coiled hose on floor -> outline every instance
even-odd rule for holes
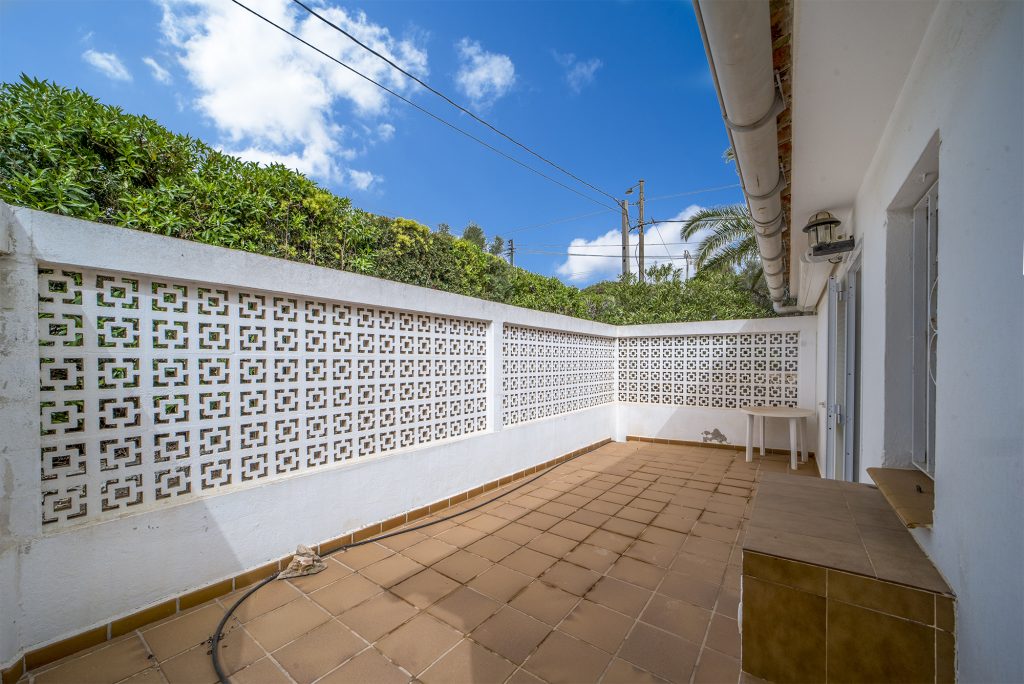
[[[439,523],[457,518],[501,499],[548,474],[557,468],[583,455],[581,452],[550,467],[510,489],[490,499],[458,512],[408,528],[400,529],[363,540],[346,544],[321,555],[324,559],[335,553],[359,546],[430,527]],[[219,659],[218,646],[223,637],[223,631],[228,621],[237,609],[251,596],[264,586],[275,580],[279,573],[275,572],[250,588],[226,611],[210,639],[212,663],[220,683],[229,684],[228,676],[224,671]]]

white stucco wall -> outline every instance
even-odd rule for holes
[[[861,356],[862,470],[886,462],[886,450],[894,450],[893,463],[905,460],[906,449],[885,435],[887,384],[900,381],[887,372],[886,336],[902,334],[898,328],[886,329],[886,305],[900,300],[886,274],[886,231],[902,228],[887,224],[887,209],[935,132],[939,132],[939,252],[940,256],[938,370],[934,527],[914,533],[958,596],[957,640],[960,681],[1007,682],[1024,680],[1024,534],[1020,533],[1024,517],[1024,371],[1020,344],[1024,331],[1024,281],[1021,273],[1024,171],[1022,85],[1024,77],[1024,4],[1017,2],[942,2],[936,10],[856,199],[855,230],[863,250]]]

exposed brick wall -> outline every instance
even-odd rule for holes
[[[793,0],[770,0],[771,26],[773,45],[773,64],[775,72],[779,74],[786,102],[790,105],[777,119],[779,159],[787,179],[791,182],[792,134],[791,114],[792,96],[792,42],[793,20]],[[782,191],[782,200],[786,229],[782,236],[785,258],[785,282],[789,284],[789,271],[790,229],[792,225],[791,206],[791,184]]]

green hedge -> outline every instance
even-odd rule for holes
[[[304,176],[279,164],[263,166],[221,153],[201,141],[172,133],[148,117],[127,114],[84,93],[23,76],[20,82],[0,85],[0,198],[8,203],[185,239],[374,276],[525,307],[615,323],[633,323],[771,316],[733,274],[710,274],[685,284],[669,269],[655,273],[655,285],[608,281],[585,291],[516,267],[464,240],[432,231],[415,221],[382,217],[353,208],[349,199],[337,197]]]

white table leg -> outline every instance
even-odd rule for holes
[[[797,455],[797,418],[789,418],[789,425],[790,447],[790,464],[792,469],[795,470],[798,468]]]
[[[766,416],[759,416],[760,427],[760,454],[763,458],[765,455],[765,428]]]
[[[808,460],[809,454],[807,435],[807,417],[800,419],[799,430],[801,457],[801,462],[805,464]]]
[[[753,414],[746,414],[747,421],[746,438],[746,462],[752,462],[753,458],[753,428],[754,418]]]

